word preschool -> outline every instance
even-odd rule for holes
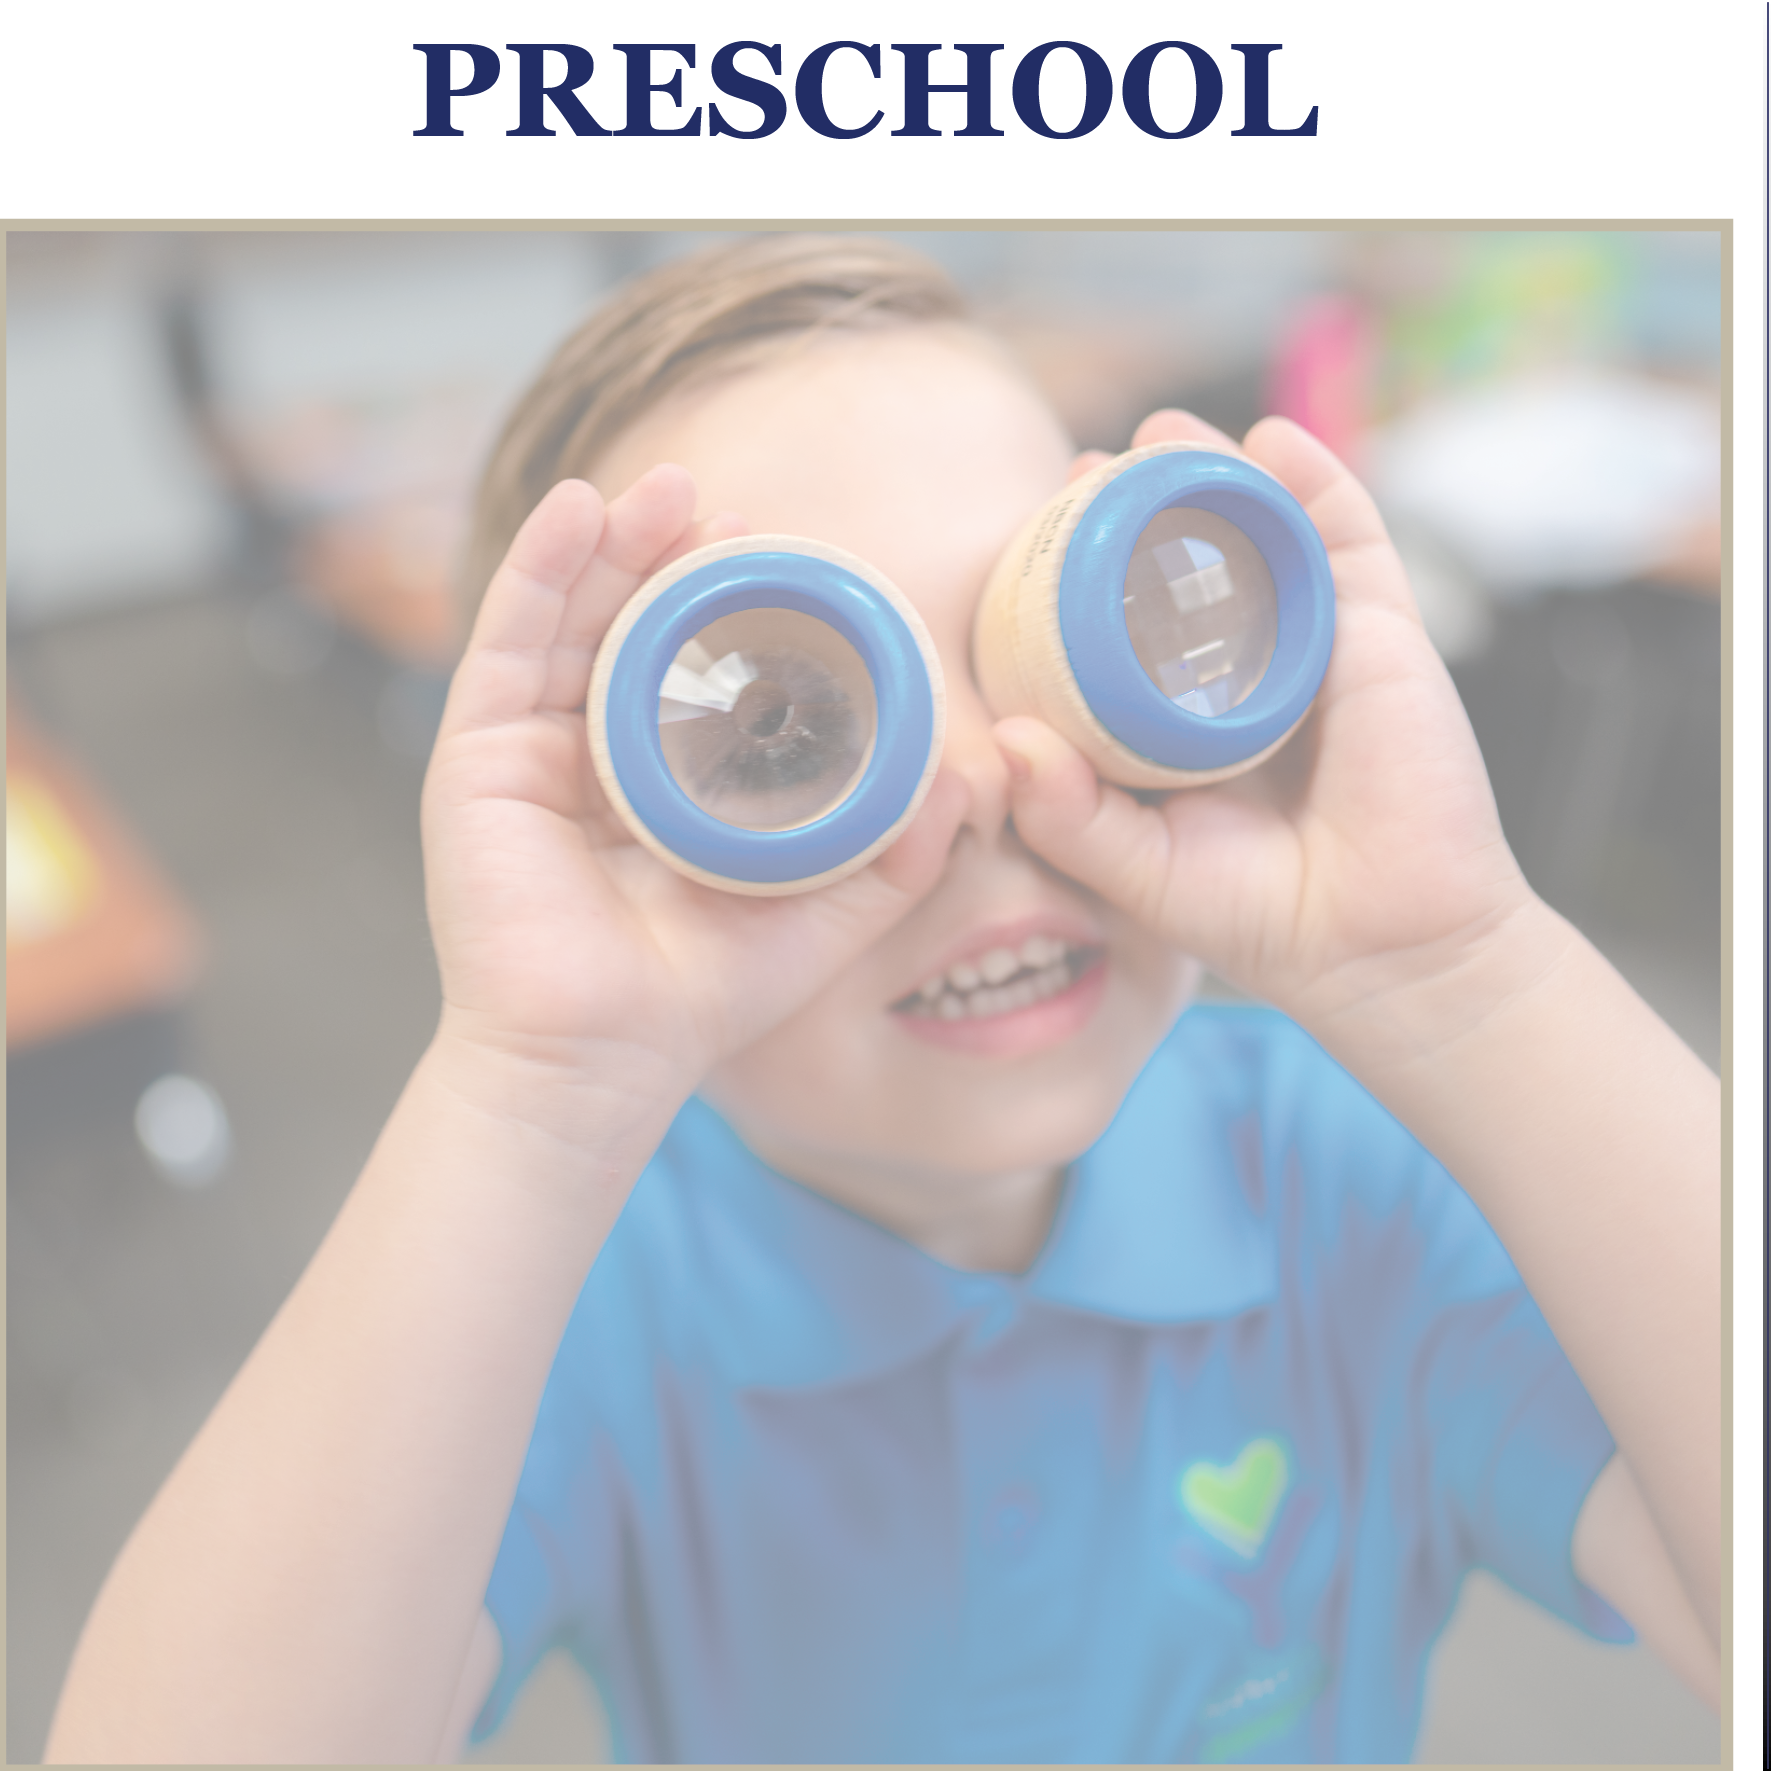
[[[624,60],[619,81],[600,80],[586,97],[597,67],[591,50],[570,42],[505,44],[514,66],[484,43],[425,43],[412,46],[425,58],[425,123],[415,136],[460,137],[455,102],[478,98],[500,85],[505,107],[497,122],[508,136],[551,136],[560,123],[576,137],[683,137],[705,134],[751,141],[772,135],[788,121],[789,99],[781,44],[742,40],[724,44],[705,61],[713,90],[728,102],[697,103],[684,78],[700,66],[694,42],[612,44]],[[1195,44],[1174,40],[1151,43],[1130,57],[1117,83],[1105,56],[1085,43],[1064,40],[1039,43],[1018,57],[1008,86],[1012,110],[1021,127],[1052,140],[1089,136],[1109,118],[1116,93],[1126,118],[1147,136],[1177,141],[1200,135],[1217,121],[1225,99],[1225,75],[1216,58]],[[802,126],[827,139],[846,140],[868,135],[888,120],[874,95],[897,74],[898,119],[891,137],[940,136],[930,117],[932,95],[963,97],[964,124],[951,132],[960,137],[996,137],[993,76],[1001,43],[889,44],[902,68],[885,61],[880,43],[840,40],[819,44],[798,60],[791,77],[792,108]],[[1228,46],[1240,58],[1241,124],[1227,132],[1238,137],[1316,136],[1318,109],[1312,103],[1300,121],[1281,127],[1271,120],[1274,43],[1239,43]],[[964,60],[963,78],[936,81],[930,67],[935,54]],[[620,126],[611,128],[589,106],[607,116],[618,85],[624,110]],[[493,119],[476,106],[471,120],[485,124]]]

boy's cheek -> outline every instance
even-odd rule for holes
[[[1139,1072],[1198,989],[1200,964],[1145,936],[1123,934],[1110,943],[1108,986],[1095,1019],[1072,1042],[1027,1062],[992,1064],[913,1043],[883,1013],[852,1015],[836,994],[820,999],[711,1072],[700,1092],[753,1148],[814,1150],[823,1158],[881,1159],[955,1173],[989,1173],[1069,1162],[1100,1137]]]
[[[1200,961],[1165,947],[1161,973],[1169,985],[1164,998],[1166,1009],[1165,1030],[1198,995],[1203,980],[1204,968]]]

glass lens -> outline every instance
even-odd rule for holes
[[[1271,574],[1258,548],[1234,524],[1208,511],[1178,507],[1160,512],[1144,529],[1133,551],[1124,586],[1125,617],[1133,648],[1146,674],[1175,704],[1196,715],[1215,718],[1239,704],[1254,690],[1271,661],[1277,637],[1277,598]]]
[[[811,822],[839,805],[856,786],[871,756],[878,722],[872,681],[857,651],[829,625],[799,611],[757,608],[717,619],[684,645],[666,671],[659,704],[660,740],[667,765],[683,790],[700,809],[737,828],[759,831],[791,829]]]

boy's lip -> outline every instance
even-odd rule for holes
[[[974,931],[957,940],[920,973],[916,983],[942,975],[961,963],[979,964],[987,954],[999,949],[1018,953],[1030,939],[1038,937],[1059,941],[1072,950],[1104,946],[1105,933],[1082,914],[1045,910],[1006,920]],[[914,985],[909,996],[917,994]]]
[[[1098,1008],[1107,978],[1104,937],[1082,918],[1047,912],[996,924],[974,932],[953,945],[940,965],[927,968],[925,983],[891,1005],[895,1022],[910,1036],[943,1048],[994,1057],[1019,1057],[1062,1043],[1082,1029]]]
[[[911,1037],[933,1046],[986,1058],[1020,1058],[1043,1052],[1072,1038],[1086,1026],[1100,1005],[1107,979],[1107,965],[1102,947],[1074,950],[1079,964],[1070,981],[1055,993],[1022,1006],[977,1017],[942,1019],[926,1013],[901,1010],[894,1014],[895,1023]]]

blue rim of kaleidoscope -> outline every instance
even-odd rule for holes
[[[1236,458],[1191,449],[1153,456],[1120,473],[1094,497],[1075,526],[1061,570],[1058,595],[1059,628],[1077,684],[1095,715],[1117,741],[1159,765],[1195,772],[1244,763],[1280,740],[1308,710],[1326,670],[1334,634],[1334,585],[1325,547],[1302,507],[1286,489],[1262,471]],[[1210,511],[1237,526],[1260,551],[1274,580],[1277,605],[1277,640],[1267,671],[1241,704],[1214,718],[1177,707],[1146,674],[1133,649],[1124,612],[1124,583],[1134,549],[1145,528],[1161,511],[1180,506]]]
[[[885,835],[909,807],[923,778],[935,733],[935,697],[924,655],[909,626],[880,590],[850,570],[818,556],[761,550],[711,562],[688,573],[642,612],[625,638],[611,673],[605,711],[605,734],[613,771],[634,813],[668,849],[700,870],[747,883],[779,885],[839,867]],[[662,750],[658,712],[664,674],[685,643],[721,617],[759,608],[793,609],[828,624],[855,648],[871,677],[878,708],[873,752],[859,783],[839,805],[810,823],[783,831],[747,831],[719,820],[693,803],[673,775]]]

